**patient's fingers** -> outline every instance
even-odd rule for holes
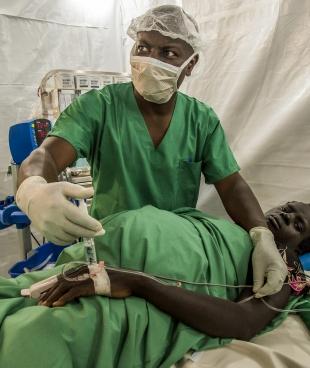
[[[54,307],[58,307],[63,306],[67,303],[73,300],[77,297],[78,297],[77,292],[75,289],[70,289],[69,291],[60,297],[60,298],[53,302],[52,306]]]
[[[41,295],[39,299],[39,304],[43,304],[41,303],[46,300],[54,291],[55,290],[57,289],[59,285],[59,281],[57,281],[57,283],[52,286],[52,287],[42,294]]]
[[[50,306],[52,305],[54,301],[55,301],[61,296],[65,293],[67,292],[67,291],[70,287],[65,283],[62,281],[63,282],[59,282],[56,287],[52,290],[48,292],[48,295],[44,296],[44,300],[41,300],[39,304],[41,305]]]
[[[81,264],[76,267],[70,268],[64,272],[62,277],[65,279],[66,278],[68,278],[71,279],[66,281],[75,281],[74,278],[80,276],[89,275],[89,269],[87,264]]]
[[[87,265],[79,265],[81,266],[71,268],[64,273],[64,275],[59,275],[57,283],[40,296],[38,304],[41,305],[51,306],[56,300],[70,289],[74,287],[80,287],[85,279],[81,280],[73,279],[76,277],[81,276],[85,276],[89,274],[89,270]],[[70,280],[65,279],[64,277],[68,277]]]
[[[63,306],[69,302],[77,298],[82,297],[95,295],[95,291],[92,282],[92,286],[91,284],[92,280],[86,280],[89,282],[86,284],[78,286],[80,287],[73,288],[71,289],[52,304],[53,307],[58,307]]]
[[[84,296],[95,295],[94,283],[92,279],[87,279],[76,281],[69,281],[62,279],[54,286],[43,295],[40,299],[38,304],[41,305],[50,307],[53,306],[58,306],[58,304],[54,302],[58,302],[62,305],[73,299],[79,297]],[[72,299],[67,299],[68,296]],[[64,300],[65,303],[61,304]],[[68,295],[65,297],[63,296]]]

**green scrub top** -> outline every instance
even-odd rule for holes
[[[120,211],[140,208],[149,204],[164,210],[172,210],[183,207],[195,207],[197,203],[201,173],[203,173],[207,183],[214,183],[240,170],[228,145],[219,120],[213,110],[205,104],[178,91],[176,103],[169,127],[159,146],[155,147],[134,96],[132,83],[110,84],[100,90],[92,90],[76,99],[68,108],[61,113],[50,134],[65,139],[75,148],[78,157],[86,157],[90,165],[95,193],[92,203],[91,215],[98,219]]]

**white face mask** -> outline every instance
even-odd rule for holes
[[[132,76],[132,81],[136,90],[145,100],[159,104],[166,103],[177,90],[177,81],[183,69],[196,54],[194,53],[179,67],[166,63],[154,58],[141,56],[135,56],[131,55],[130,60]]]

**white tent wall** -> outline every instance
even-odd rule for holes
[[[309,154],[310,150],[309,97],[310,55],[309,47],[310,1],[306,0],[178,0],[174,1],[138,0],[116,0],[112,1],[92,0],[85,1],[79,0],[22,0],[16,1],[0,0],[0,119],[0,198],[12,192],[10,181],[5,182],[5,172],[10,160],[7,140],[9,125],[33,116],[40,102],[36,94],[39,82],[47,71],[58,68],[82,68],[112,71],[129,71],[128,56],[132,44],[125,32],[131,18],[140,14],[150,7],[166,3],[182,5],[199,22],[206,44],[203,53],[203,66],[201,74],[197,77],[189,78],[183,90],[211,105],[220,117],[234,152],[242,169],[242,173],[255,192],[264,209],[288,199],[310,201],[310,171]],[[213,188],[202,185],[199,206],[207,211],[223,215],[224,211]]]
[[[194,16],[204,34],[206,45],[203,55],[205,60],[203,71],[198,77],[189,79],[184,90],[211,105],[220,117],[232,148],[242,169],[241,173],[251,186],[264,210],[289,200],[298,200],[310,202],[310,32],[310,0],[206,0],[202,1],[183,0],[183,7]],[[224,210],[213,187],[208,189],[203,184],[198,206],[213,214],[224,215]]]

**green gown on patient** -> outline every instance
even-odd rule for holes
[[[85,297],[59,308],[50,308],[36,305],[36,300],[20,297],[20,289],[27,287],[32,283],[60,271],[63,263],[75,260],[85,260],[83,244],[76,244],[66,249],[61,255],[56,269],[36,272],[13,279],[0,278],[0,368],[33,368],[37,367],[52,368],[129,368],[133,367],[150,368],[168,368],[190,350],[199,350],[221,346],[231,340],[211,337],[205,335],[175,320],[141,298],[111,299],[101,296]],[[154,274],[188,281],[230,284],[245,284],[251,249],[251,243],[247,233],[239,227],[227,221],[213,218],[193,209],[180,209],[174,213],[147,206],[137,210],[127,211],[107,217],[102,222],[107,234],[95,240],[98,258],[110,265],[139,270]],[[237,295],[237,290],[228,288],[187,285],[182,286],[189,289],[227,299],[234,299]],[[310,307],[308,297],[292,299],[288,307],[299,305]],[[272,324],[276,325],[285,316],[279,316]],[[309,318],[305,313],[303,318],[310,328]]]

